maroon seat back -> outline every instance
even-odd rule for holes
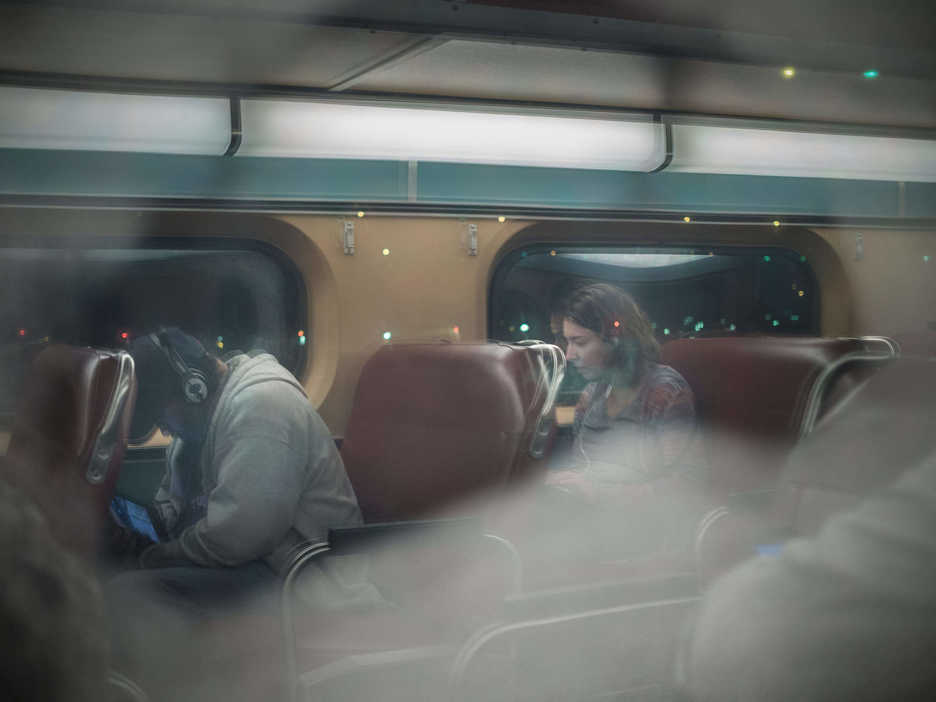
[[[676,340],[663,346],[663,362],[677,369],[687,380],[695,395],[697,415],[714,490],[726,493],[772,487],[789,452],[820,411],[823,393],[816,383],[828,384],[836,379],[829,371],[843,358],[868,352],[868,343],[858,339],[799,337],[726,337]]]
[[[774,507],[774,522],[794,536],[813,536],[830,515],[851,508],[868,495],[891,484],[906,470],[916,467],[936,450],[936,361],[901,358],[876,373],[828,413],[813,433],[795,449],[781,477]]]
[[[88,557],[96,553],[125,448],[136,392],[132,358],[126,353],[56,345],[41,351],[28,371],[14,422],[4,470],[5,477],[26,492],[42,509],[55,535],[62,544]]]
[[[503,344],[413,343],[382,346],[362,369],[341,452],[366,522],[394,521],[438,514],[444,508],[482,490],[504,485],[525,466],[532,433],[545,399],[539,366],[531,349]]]

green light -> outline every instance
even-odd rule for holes
[[[805,255],[801,255],[800,257],[800,261],[802,262],[806,262],[806,257]]]
[[[669,335],[670,333],[670,329],[668,328],[664,328],[663,333],[665,335]]]
[[[923,261],[925,262],[929,262],[930,258],[930,256],[928,255],[924,255],[923,257]]]
[[[732,323],[729,328],[729,331],[735,331],[736,329],[736,325]]]
[[[392,336],[391,332],[387,331],[383,333],[383,339],[385,340],[389,340],[393,337]]]
[[[299,337],[298,340],[300,346],[304,346],[306,343],[306,337],[302,336],[304,337]]]
[[[763,261],[765,262],[769,262],[771,261],[771,257],[768,255],[764,255],[763,257]]]
[[[791,321],[798,321],[800,320],[800,316],[796,314],[794,314],[790,316]]]
[[[863,72],[863,76],[867,79],[873,79],[879,77],[879,71],[871,69]]]
[[[530,330],[530,326],[526,323],[522,323],[519,328],[521,332],[525,333],[529,331]]]
[[[773,320],[772,325],[775,327],[779,326],[779,320]]]

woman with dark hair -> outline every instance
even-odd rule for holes
[[[607,284],[593,284],[576,290],[564,305],[563,328],[568,362],[588,381],[576,408],[573,430],[574,442],[571,464],[549,473],[547,484],[578,497],[593,509],[596,515],[608,513],[620,521],[613,526],[602,520],[602,528],[612,542],[641,551],[677,548],[689,541],[695,516],[676,506],[680,496],[700,494],[704,480],[701,462],[693,449],[695,430],[694,396],[687,382],[675,369],[660,363],[660,348],[647,319],[633,299],[618,288]],[[628,535],[624,537],[620,528],[626,524]]]

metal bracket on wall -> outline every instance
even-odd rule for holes
[[[355,251],[354,223],[351,221],[343,221],[342,239],[343,247],[345,255],[354,255]]]
[[[467,250],[469,256],[478,256],[478,229],[477,224],[469,223],[467,226]]]

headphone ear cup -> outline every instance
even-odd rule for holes
[[[204,402],[208,395],[208,387],[204,375],[190,369],[183,379],[183,393],[187,402],[194,404],[198,404]]]

